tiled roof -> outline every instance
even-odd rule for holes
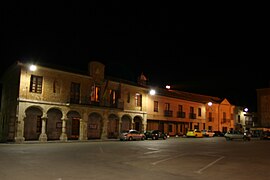
[[[205,103],[211,102],[215,103],[219,103],[224,99],[222,99],[218,97],[211,96],[198,94],[194,93],[187,92],[175,90],[159,89],[158,90],[157,94],[169,97],[171,97],[186,100],[191,101]]]

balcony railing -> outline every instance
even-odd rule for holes
[[[70,98],[69,101],[66,102],[72,104],[89,105],[93,106],[106,107],[113,108],[122,109],[124,108],[124,104],[123,100],[119,99],[114,102],[115,103],[108,101],[91,101],[89,97],[85,96],[87,97],[82,98],[81,101],[77,99],[74,99]]]
[[[169,110],[164,110],[164,116],[167,117],[172,117],[173,115],[173,111]]]
[[[185,118],[185,112],[179,111],[177,113],[177,117],[180,118]]]
[[[192,119],[196,119],[196,114],[194,113],[189,113],[189,118]]]

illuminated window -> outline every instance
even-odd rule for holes
[[[36,93],[40,93],[41,95],[42,91],[42,85],[43,77],[39,76],[31,75],[30,86],[30,92]]]
[[[116,103],[116,91],[114,90],[110,90],[110,103],[111,105],[115,105]]]
[[[101,88],[98,86],[95,87],[94,101],[96,102],[100,102],[100,98]]]

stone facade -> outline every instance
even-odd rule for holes
[[[74,140],[109,139],[110,138],[117,139],[121,130],[135,129],[142,132],[152,129],[160,129],[172,136],[185,134],[188,129],[209,129],[215,131],[226,131],[234,128],[235,120],[233,115],[235,106],[230,104],[226,99],[158,88],[156,89],[157,94],[153,96],[149,94],[150,87],[146,83],[147,78],[142,79],[138,79],[139,84],[122,80],[109,78],[105,78],[105,66],[98,61],[93,61],[88,64],[88,72],[84,73],[72,72],[38,65],[36,71],[29,70],[29,64],[18,62],[6,72],[2,79],[3,84],[0,125],[1,133],[0,137],[1,141],[13,141],[20,143],[27,141],[39,141],[43,142],[57,140],[63,141]],[[211,100],[212,106],[207,105]]]

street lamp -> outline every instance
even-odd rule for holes
[[[149,95],[155,95],[155,93],[156,93],[154,89],[151,89],[149,93],[151,94]]]

